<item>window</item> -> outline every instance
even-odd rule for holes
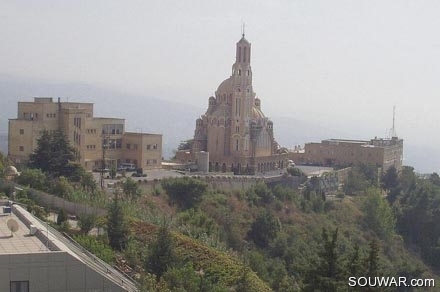
[[[24,133],[24,129],[20,129],[19,131],[20,135],[23,135]]]
[[[149,143],[146,147],[147,150],[150,150],[151,149],[151,145]]]
[[[29,292],[29,281],[11,281],[10,284],[10,292]]]
[[[131,144],[126,144],[126,149],[131,149]]]
[[[23,152],[24,150],[24,146],[19,146],[19,151]]]

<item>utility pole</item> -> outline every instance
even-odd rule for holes
[[[104,180],[105,162],[105,151],[107,146],[106,143],[106,139],[108,139],[108,137],[103,136],[102,141],[102,161],[100,175],[100,183],[101,189],[104,189]]]

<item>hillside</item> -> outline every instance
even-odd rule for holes
[[[42,218],[46,210],[32,202],[36,195],[25,186],[39,188],[72,201],[79,201],[109,210],[105,219],[81,214],[78,225],[82,230],[74,229],[60,218],[68,218],[66,212],[60,211],[57,222],[60,230],[75,234],[82,232],[82,237],[75,237],[92,252],[113,264],[115,260],[130,269],[145,291],[154,292],[177,291],[320,291],[352,291],[347,285],[347,278],[364,276],[405,277],[409,279],[439,279],[440,253],[437,242],[440,235],[438,206],[440,202],[440,177],[434,173],[427,179],[418,178],[411,167],[405,167],[399,173],[392,167],[380,179],[374,165],[362,165],[353,167],[344,186],[333,196],[323,196],[317,178],[310,178],[301,192],[278,184],[270,188],[262,182],[241,191],[211,189],[204,179],[187,177],[171,178],[148,183],[124,179],[114,193],[118,199],[113,199],[98,189],[87,173],[72,178],[47,176],[38,169],[26,169],[16,180],[24,189],[16,194],[16,199]],[[107,236],[86,235],[95,226],[105,227]],[[11,196],[11,186],[0,185],[0,196]],[[0,170],[7,165],[7,160],[1,159]],[[424,291],[424,288],[415,288],[408,291]],[[396,287],[382,291],[400,291]],[[296,176],[302,172],[291,171]]]
[[[362,268],[371,265],[371,253],[375,253],[375,269],[371,275],[392,277],[405,276],[411,278],[434,279],[438,280],[439,276],[435,271],[440,262],[426,259],[417,247],[409,243],[399,232],[402,223],[399,215],[394,213],[379,189],[364,189],[365,194],[324,201],[312,189],[303,194],[280,187],[269,189],[264,185],[259,185],[245,192],[207,192],[193,208],[182,209],[160,188],[144,197],[144,202],[130,212],[139,218],[160,224],[165,217],[176,244],[175,249],[180,259],[191,263],[194,270],[204,269],[211,276],[215,275],[226,287],[235,287],[241,271],[239,266],[245,264],[274,291],[312,291],[320,285],[322,291],[351,291],[347,286],[348,276],[363,276],[370,273]],[[335,234],[337,239],[334,245],[338,274],[323,282],[314,278],[326,260],[324,251]],[[136,223],[134,229],[138,241],[149,244],[157,238],[157,227],[152,227],[151,223]],[[326,281],[335,281],[338,290],[324,290]],[[357,262],[357,271],[352,268],[353,260]],[[264,291],[260,288],[247,291]],[[421,288],[410,291],[425,291]],[[398,291],[393,288],[386,291]],[[250,282],[260,282],[255,279]]]

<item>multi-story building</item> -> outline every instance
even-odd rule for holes
[[[17,205],[10,206],[0,206],[3,210],[0,219],[0,291],[23,292],[44,292],[53,291],[62,292],[73,291],[99,291],[130,292],[139,291],[134,281],[124,275],[92,254],[72,240],[62,235],[57,231],[33,216],[22,207]]]
[[[133,164],[140,168],[148,169],[161,167],[162,153],[162,134],[150,134],[125,132],[125,120],[117,118],[102,118],[93,116],[93,103],[62,102],[58,99],[55,103],[52,98],[35,97],[33,102],[18,102],[18,108],[17,119],[9,119],[8,156],[14,163],[24,163],[37,146],[37,141],[43,131],[50,131],[60,130],[65,134],[75,151],[77,161],[89,170],[103,166],[101,161],[105,161],[106,167],[118,166],[122,163],[128,163]]]
[[[319,143],[306,143],[304,151],[300,153],[293,153],[292,157],[296,163],[316,164],[326,166],[347,166],[359,164],[374,164],[386,171],[389,167],[394,166],[397,170],[401,169],[403,161],[403,140],[397,137],[393,137],[389,139],[375,138],[368,141],[364,140],[354,140],[334,139],[324,140]]]
[[[207,111],[201,118],[197,119],[193,145],[191,151],[193,155],[198,152],[204,151],[209,153],[209,169],[216,171],[232,171],[239,174],[260,172],[286,167],[287,155],[279,153],[279,144],[274,140],[273,123],[263,113],[261,109],[261,100],[257,97],[252,85],[251,54],[251,45],[243,35],[236,45],[236,60],[232,67],[232,75],[221,83],[215,92],[215,96],[210,97]]]

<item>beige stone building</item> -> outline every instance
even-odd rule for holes
[[[261,101],[253,90],[251,62],[251,44],[245,39],[244,34],[236,45],[236,60],[232,67],[232,75],[221,83],[217,89],[214,96],[210,96],[207,112],[197,120],[193,146],[191,152],[195,158],[194,152],[205,151],[209,153],[209,168],[213,171],[233,172],[239,174],[262,172],[286,167],[287,155],[279,153],[279,146],[274,138],[273,123],[263,113],[261,109]]]
[[[375,138],[368,141],[364,140],[352,140],[334,139],[324,140],[319,143],[306,143],[304,151],[300,153],[293,153],[291,157],[295,163],[304,164],[316,164],[324,166],[347,166],[359,164],[374,164],[386,171],[389,167],[393,166],[398,170],[402,169],[403,157],[403,139],[395,137],[388,139]]]
[[[150,134],[125,132],[125,120],[117,118],[102,118],[93,116],[93,103],[61,102],[59,98],[55,103],[52,98],[35,97],[33,102],[18,102],[18,108],[17,119],[9,119],[9,137],[8,156],[15,163],[24,163],[37,146],[37,140],[40,136],[42,131],[54,131],[60,129],[65,133],[75,151],[76,159],[88,170],[101,167],[104,158],[107,167],[113,166],[117,167],[124,163],[132,164],[139,168],[148,169],[161,167],[162,155],[162,134]]]

